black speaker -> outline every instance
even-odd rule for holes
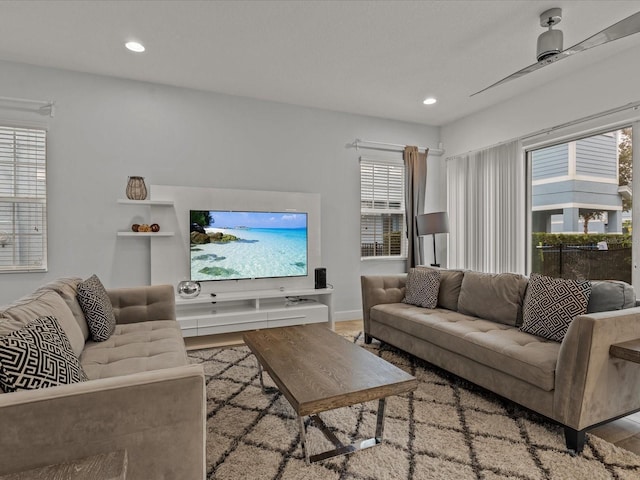
[[[326,268],[320,267],[315,269],[315,288],[317,289],[321,289],[326,288],[327,284],[326,283]]]

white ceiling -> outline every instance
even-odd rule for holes
[[[539,25],[539,14],[550,7],[561,7],[565,49],[640,9],[640,1],[521,0],[473,1],[151,1],[0,1],[0,59],[257,98],[287,103],[434,125],[445,124],[548,83],[623,51],[637,60],[640,49],[640,33],[579,54],[473,97],[469,95],[534,62],[537,36],[544,31]],[[138,39],[148,48],[144,54],[134,54],[123,48],[124,41]],[[439,102],[430,108],[421,104],[426,96],[436,96]]]

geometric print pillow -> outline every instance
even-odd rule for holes
[[[408,274],[406,282],[405,297],[401,302],[431,309],[436,308],[438,297],[441,275],[439,270],[433,269],[411,268]]]
[[[28,390],[81,382],[89,379],[86,375],[73,351],[68,338],[53,315],[33,320],[20,329],[0,338],[0,388],[6,393],[22,390]]]
[[[520,329],[525,332],[559,342],[562,342],[571,322],[575,317],[586,313],[591,290],[591,283],[586,280],[573,280],[554,278],[532,273],[530,278],[527,292],[525,297],[523,313],[523,324]]]
[[[106,341],[111,336],[115,329],[116,322],[112,305],[105,288],[95,274],[84,281],[77,284],[77,298],[84,314],[91,334],[92,340],[96,342]]]

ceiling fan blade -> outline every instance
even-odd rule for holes
[[[573,54],[631,35],[640,32],[640,12],[638,12],[610,26],[579,43],[563,51],[562,53],[568,52],[569,55]]]
[[[565,51],[547,58],[524,68],[510,75],[487,87],[469,96],[474,96],[501,84],[502,84],[521,77],[527,74],[537,70],[545,66],[558,61],[570,55],[566,50]]]
[[[640,12],[638,12],[610,26],[579,43],[571,47],[564,50],[558,54],[547,58],[524,68],[477,92],[469,96],[474,96],[496,86],[518,78],[527,74],[579,52],[640,32]]]

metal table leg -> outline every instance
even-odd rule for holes
[[[378,445],[382,442],[384,429],[384,418],[386,398],[379,399],[378,406],[376,426],[375,437],[364,440],[357,441],[349,445],[343,444],[329,429],[318,415],[311,415],[310,418],[321,431],[324,435],[336,448],[334,449],[310,456],[308,450],[303,417],[298,417],[300,427],[301,441],[306,463],[309,464],[337,456],[351,453]]]
[[[304,423],[304,418],[298,415],[298,420],[300,432],[300,439],[303,450],[303,453],[305,458],[305,462],[308,466],[310,464],[310,460],[309,453],[306,441],[306,429]]]
[[[262,392],[265,393],[266,393],[266,391],[263,378],[263,370],[262,366],[258,360],[256,359],[258,365],[259,375],[259,380]]]

